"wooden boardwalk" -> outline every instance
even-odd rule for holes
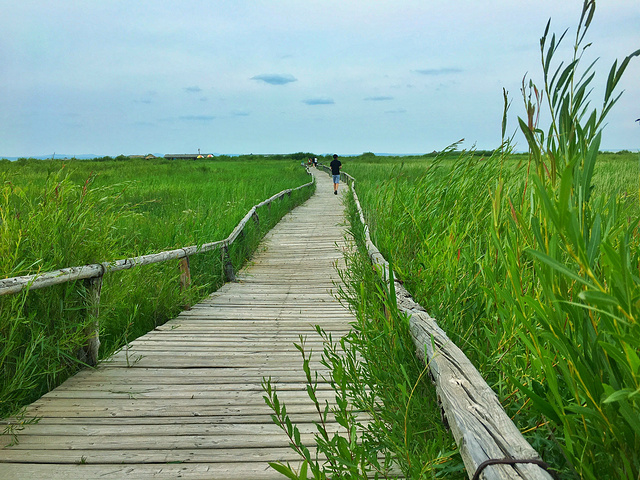
[[[334,197],[330,177],[318,172],[316,195],[289,214],[269,233],[250,265],[238,274],[238,283],[229,283],[190,310],[131,343],[128,352],[122,351],[95,369],[85,369],[30,406],[27,415],[41,417],[39,422],[18,433],[18,444],[0,449],[0,479],[184,478],[189,479],[261,479],[284,478],[266,465],[269,460],[297,461],[285,435],[270,421],[271,410],[263,402],[262,377],[272,377],[293,419],[299,423],[306,439],[311,443],[316,415],[306,393],[300,355],[293,345],[300,335],[308,335],[308,345],[317,353],[312,367],[323,370],[318,361],[322,346],[313,326],[317,324],[339,336],[348,330],[352,315],[330,294],[339,278],[334,265],[342,265],[345,229],[341,195]],[[328,385],[319,386],[325,398],[331,397]],[[3,447],[12,439],[0,436]]]

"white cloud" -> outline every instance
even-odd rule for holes
[[[262,74],[251,77],[252,80],[256,80],[261,81],[267,83],[271,85],[285,85],[285,84],[297,81],[297,80],[293,75],[287,74]]]
[[[367,97],[363,100],[368,101],[375,101],[373,102],[382,101],[386,101],[393,100],[393,97],[391,96],[370,96],[372,97]]]
[[[307,105],[315,106],[316,105],[331,105],[335,104],[334,100],[330,98],[322,97],[318,97],[320,98],[311,98],[303,100],[303,102]]]

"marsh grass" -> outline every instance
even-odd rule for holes
[[[512,154],[509,144],[483,157],[473,152],[446,152],[435,158],[385,159],[357,158],[343,167],[358,180],[358,192],[377,246],[392,263],[405,285],[473,361],[498,394],[509,414],[544,458],[567,478],[616,478],[637,479],[640,474],[640,333],[638,322],[640,303],[638,187],[638,154],[600,154],[599,148],[605,116],[618,98],[615,87],[635,52],[610,69],[600,110],[589,107],[594,64],[580,70],[586,35],[596,4],[586,0],[575,41],[575,58],[556,63],[557,46],[561,40],[545,30],[541,48],[545,87],[523,83],[526,117],[519,122],[531,152],[525,156]],[[535,121],[545,101],[552,121],[544,131]]]
[[[531,200],[515,207],[508,243],[494,236],[497,251],[511,275],[519,267],[520,286],[511,282],[511,290],[501,297],[511,313],[525,328],[518,336],[529,356],[527,364],[522,364],[522,375],[513,381],[547,421],[546,426],[551,437],[556,437],[569,466],[582,478],[603,478],[611,473],[612,465],[617,478],[637,479],[640,475],[640,285],[638,249],[640,238],[637,198],[629,202],[629,189],[613,185],[613,191],[596,191],[594,176],[605,116],[620,97],[615,89],[630,60],[640,54],[639,49],[610,68],[601,108],[591,110],[589,94],[594,76],[593,64],[581,70],[581,59],[586,48],[585,37],[595,11],[595,1],[585,1],[574,44],[574,56],[571,62],[556,63],[555,52],[562,39],[549,34],[549,24],[541,41],[545,93],[551,118],[548,129],[544,131],[531,122],[520,121],[521,130],[526,135],[533,167]],[[515,254],[523,254],[530,262],[523,269]],[[534,374],[526,371],[527,365],[535,365]]]
[[[59,162],[28,160],[0,164],[0,276],[9,277],[129,257],[224,239],[251,207],[279,191],[306,183],[310,178],[295,160],[240,159],[220,161],[181,162],[132,160],[125,162],[112,160]],[[0,297],[0,416],[6,417],[57,385],[82,366],[76,352],[86,341],[87,323],[85,299],[87,293],[81,281],[20,294]],[[225,282],[220,252],[212,251],[190,258],[192,286],[183,292],[180,288],[178,262],[170,261],[109,274],[104,277],[99,316],[101,345],[100,356],[104,357],[179,313],[183,305],[193,304]],[[275,203],[272,208],[260,211],[260,225],[249,222],[243,240],[231,246],[229,253],[235,268],[240,268],[253,251],[261,238],[288,210],[312,193],[307,189]]]
[[[484,158],[461,151],[452,159],[450,154],[424,163],[388,158],[385,164],[355,160],[344,167],[358,180],[358,192],[376,243],[387,259],[391,259],[404,284],[470,358],[497,393],[508,412],[533,445],[549,463],[570,477],[583,460],[569,459],[563,448],[564,426],[552,427],[544,406],[539,410],[530,397],[545,399],[547,388],[545,378],[557,372],[544,370],[541,365],[559,365],[567,347],[558,351],[541,349],[539,340],[540,327],[531,319],[572,308],[581,292],[572,276],[549,288],[557,299],[548,310],[532,308],[543,293],[540,274],[535,272],[544,266],[526,251],[536,241],[531,227],[518,226],[518,222],[531,217],[528,207],[533,201],[533,179],[527,176],[527,156],[508,154],[503,159],[499,154]],[[639,175],[636,154],[601,154],[591,188],[594,196],[603,195],[592,207],[603,215],[611,209],[605,198],[615,198],[617,221],[637,226],[638,194],[633,194]],[[617,455],[628,447],[614,447],[605,455],[600,435],[595,439],[593,435],[580,446],[583,452],[590,450],[594,456],[605,458],[613,452]],[[568,371],[577,364],[589,365],[590,359],[581,354],[571,361]],[[583,350],[584,340],[575,339],[573,356]],[[532,352],[524,337],[535,339],[538,350]],[[553,416],[575,422],[582,418],[563,414]],[[609,351],[635,353],[627,347],[617,346]],[[555,281],[563,277],[551,269],[547,277]],[[637,278],[637,261],[630,258],[628,264],[636,265],[636,273],[627,274],[628,278]],[[633,256],[638,248],[627,242],[627,251]],[[596,390],[601,403],[607,398],[603,390]],[[557,233],[549,232],[548,243],[553,244]],[[556,331],[565,324],[557,320],[551,330]],[[589,371],[586,378],[601,378],[600,374]],[[632,445],[638,440],[632,434],[626,440]],[[632,376],[628,376],[627,385],[635,385]],[[629,345],[640,344],[629,336]],[[633,393],[623,388],[621,396]],[[617,229],[621,234],[627,228],[622,225]],[[580,437],[573,432],[569,440]],[[577,324],[569,323],[572,332]],[[584,471],[579,476],[590,478]]]

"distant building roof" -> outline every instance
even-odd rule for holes
[[[204,158],[210,154],[165,154],[164,157],[166,159],[171,159],[175,160],[184,159],[191,159]]]

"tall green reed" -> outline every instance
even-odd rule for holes
[[[89,176],[81,186],[70,181],[68,173],[62,170],[49,175],[39,195],[30,197],[6,177],[2,180],[0,202],[0,215],[2,234],[0,238],[0,268],[8,276],[52,270],[60,265],[72,266],[98,262],[111,254],[115,245],[121,243],[112,228],[119,218],[129,213],[127,207],[116,202],[121,193],[120,186],[92,188],[94,177]],[[81,297],[76,292],[83,287],[72,283],[53,287],[47,292],[40,291],[0,297],[0,369],[2,373],[0,385],[0,415],[9,414],[24,398],[41,394],[65,378],[68,372],[78,365],[77,350],[85,343],[87,322]]]
[[[0,165],[0,275],[7,277],[123,258],[222,239],[227,236],[250,207],[281,190],[305,183],[310,179],[296,161],[269,162],[259,161],[194,162],[142,161],[120,162],[107,160],[74,162],[23,161]],[[79,282],[0,298],[0,416],[7,416],[55,386],[81,366],[75,353],[86,341],[85,287]],[[176,315],[184,305],[192,304],[221,285],[224,279],[220,251],[213,251],[191,258],[191,286],[186,290],[180,290],[178,262],[166,262],[105,275],[100,307],[101,358]],[[249,223],[242,241],[232,246],[229,253],[236,268],[241,267],[261,238],[288,210],[306,199],[313,192],[307,188],[260,212],[260,224]]]
[[[453,153],[455,145],[418,167],[412,166],[408,174],[405,166],[391,168],[384,174],[385,180],[378,183],[369,180],[371,173],[354,164],[350,170],[358,180],[360,196],[365,207],[367,220],[371,227],[373,240],[387,258],[393,259],[397,273],[415,297],[425,304],[456,343],[467,350],[467,354],[479,359],[487,354],[487,348],[469,345],[469,333],[480,327],[485,310],[485,302],[481,283],[490,240],[485,234],[491,223],[492,205],[489,189],[504,167],[499,154],[480,158],[469,151]]]
[[[477,366],[502,399],[503,405],[546,460],[570,476],[593,478],[638,478],[638,324],[638,201],[635,162],[614,162],[610,155],[600,170],[596,165],[604,118],[619,97],[614,90],[634,53],[610,69],[601,110],[592,112],[588,106],[595,65],[579,72],[587,30],[593,17],[594,2],[585,2],[571,61],[554,65],[559,41],[546,30],[541,45],[546,87],[542,89],[523,81],[526,117],[519,122],[532,151],[525,157],[511,155],[509,144],[482,159],[470,152],[461,152],[454,162],[449,154],[388,166],[362,158],[345,167],[358,179],[359,194],[378,247],[394,263],[403,282]],[[544,131],[538,127],[540,104],[547,100],[552,124]]]
[[[513,318],[526,328],[517,335],[526,348],[521,376],[514,381],[544,417],[550,435],[558,439],[567,461],[581,478],[609,478],[613,469],[617,478],[637,479],[640,475],[640,308],[639,248],[640,244],[639,216],[624,209],[619,196],[597,192],[593,179],[604,119],[620,96],[615,89],[630,60],[640,54],[638,50],[610,69],[600,110],[589,108],[594,62],[581,71],[581,60],[586,49],[585,38],[595,11],[595,1],[585,1],[574,45],[574,55],[570,62],[554,66],[555,55],[563,37],[549,36],[549,23],[541,40],[542,61],[545,85],[541,93],[531,84],[538,97],[546,97],[551,120],[546,132],[536,126],[531,117],[541,105],[528,110],[528,121],[518,120],[529,146],[532,169],[530,191],[507,198],[514,215],[510,232],[493,231],[496,249],[509,274],[509,288],[501,292],[501,298]]]

